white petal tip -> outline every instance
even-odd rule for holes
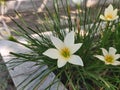
[[[61,60],[61,59],[57,61],[57,65],[59,69],[60,68],[66,65],[67,61]]]
[[[61,68],[65,66],[66,65],[57,65],[59,69],[60,68]]]
[[[47,56],[47,53],[45,52],[41,53],[46,56]]]
[[[83,64],[79,65],[83,67],[85,65]]]

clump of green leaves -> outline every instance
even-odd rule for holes
[[[119,18],[116,19],[118,20],[108,19],[113,17],[111,16],[105,16],[103,22],[100,18],[100,15],[104,13],[105,12],[102,11],[107,10],[102,6],[98,8],[94,8],[83,6],[77,5],[76,10],[76,12],[74,16],[76,18],[72,19],[71,8],[70,2],[67,0],[63,1],[65,0],[54,0],[53,6],[54,8],[54,14],[53,12],[51,13],[49,9],[46,6],[46,9],[47,13],[45,19],[43,20],[47,22],[42,24],[41,23],[40,28],[37,24],[35,29],[34,29],[27,25],[27,23],[23,26],[13,20],[16,24],[21,30],[23,32],[19,35],[21,35],[29,42],[26,44],[22,43],[18,41],[17,42],[32,50],[32,53],[27,54],[21,53],[10,53],[12,54],[19,58],[21,64],[22,63],[30,61],[37,63],[36,64],[36,66],[40,66],[38,70],[47,65],[48,67],[40,73],[35,74],[36,70],[33,74],[30,75],[30,81],[26,84],[25,83],[23,89],[33,81],[37,79],[40,79],[35,84],[34,88],[35,88],[40,85],[38,84],[41,82],[52,72],[54,72],[56,76],[52,83],[53,84],[56,79],[58,79],[64,83],[65,87],[71,90],[82,90],[80,89],[89,90],[98,90],[96,89],[105,90],[118,90],[120,87],[120,66],[114,66],[110,64],[108,65],[94,57],[95,54],[101,55],[102,53],[100,49],[101,48],[109,49],[109,47],[113,47],[117,49],[117,53],[120,53],[120,29]],[[53,58],[50,58],[42,54],[44,52],[50,48],[57,48],[53,44],[52,40],[50,38],[51,35],[58,38],[63,41],[68,32],[72,31],[76,32],[75,33],[75,43],[82,43],[81,49],[74,53],[78,55],[82,58],[84,65],[83,67],[75,65],[70,64],[68,63],[61,68],[57,68],[57,60],[53,60]],[[67,19],[61,17],[60,7],[59,4],[61,4],[63,8],[63,12]],[[37,38],[31,35],[30,35],[29,31],[30,31],[38,36]],[[95,10],[96,12],[94,16],[92,15]],[[50,34],[46,34],[46,32],[52,33]],[[51,84],[50,86],[46,87],[47,88],[45,89],[50,88]],[[25,23],[24,19],[21,21]],[[38,16],[37,12],[35,16]],[[39,15],[39,19],[41,20],[40,17]],[[109,12],[108,10],[108,14],[110,14]],[[49,26],[49,30],[48,28],[47,26]],[[106,12],[105,15],[107,14]],[[118,61],[120,60],[119,58]]]

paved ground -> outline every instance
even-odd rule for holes
[[[0,64],[0,90],[16,90],[13,83],[11,78],[9,74],[5,65],[6,64],[2,64],[1,66]],[[0,55],[0,63],[3,63],[2,57]]]

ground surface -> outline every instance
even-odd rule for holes
[[[16,90],[13,83],[11,78],[8,72],[5,64],[1,64],[3,65],[0,65],[0,90]],[[0,62],[3,62],[1,55],[0,57]]]

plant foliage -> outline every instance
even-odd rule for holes
[[[38,13],[35,14],[41,22],[43,19],[45,23],[43,23],[39,25],[35,25],[36,28],[34,29],[29,26],[19,14],[20,13],[16,12],[21,19],[22,25],[18,23],[13,19],[12,19],[20,29],[19,35],[20,35],[24,38],[25,38],[28,43],[27,44],[16,41],[16,42],[21,44],[30,49],[33,52],[27,53],[16,53],[12,52],[11,54],[18,58],[19,58],[18,65],[27,62],[31,61],[36,63],[35,65],[39,67],[38,69],[31,74],[29,76],[26,80],[29,78],[29,82],[24,84],[24,80],[20,85],[23,84],[23,86],[22,90],[24,90],[24,88],[35,80],[37,80],[33,88],[33,90],[37,87],[38,87],[41,82],[51,73],[53,72],[56,76],[53,81],[46,89],[50,88],[55,83],[60,80],[65,86],[68,90],[119,90],[120,86],[120,66],[118,65],[112,65],[111,63],[107,64],[103,61],[101,61],[97,58],[93,56],[96,55],[101,55],[103,54],[101,50],[101,48],[103,48],[107,50],[111,47],[116,48],[118,55],[120,52],[120,20],[118,17],[116,20],[108,21],[110,20],[104,20],[100,19],[100,15],[104,15],[104,11],[108,6],[109,5],[105,6],[105,2],[102,6],[97,5],[96,8],[90,7],[86,7],[86,5],[79,5],[81,4],[76,5],[75,9],[73,10],[75,11],[74,18],[72,18],[72,8],[70,4],[69,0],[53,0],[53,11],[52,13],[46,5],[46,10],[47,12],[44,18],[44,19],[39,16]],[[47,56],[43,55],[44,54],[42,53],[51,48],[56,48],[53,43],[51,39],[51,36],[58,38],[62,41],[64,41],[65,36],[72,31],[76,32],[75,33],[75,43],[82,43],[82,45],[80,49],[76,52],[74,53],[79,56],[80,56],[84,64],[84,66],[75,65],[68,63],[62,67],[58,69],[57,63],[57,59],[53,59]],[[62,13],[68,18],[61,18],[61,7],[58,5],[62,5]],[[41,69],[46,66],[47,64],[47,68],[45,68],[42,72],[38,73],[35,73],[40,69]],[[113,5],[113,9],[114,8],[120,8],[117,5]],[[37,38],[32,35],[29,35],[32,33],[37,35]],[[120,16],[120,14],[119,9],[117,15]],[[120,62],[120,58],[116,60]],[[15,63],[13,59],[12,64]]]

